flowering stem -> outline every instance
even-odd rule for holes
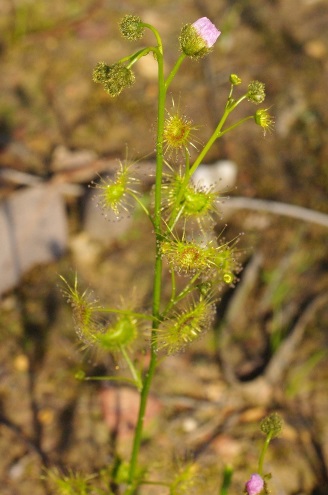
[[[119,62],[124,62],[129,61],[129,64],[128,62],[127,67],[131,68],[141,57],[145,56],[152,51],[156,51],[156,47],[151,46],[139,50],[132,55],[125,57],[119,60]]]
[[[230,107],[232,108],[226,108],[222,117],[218,125],[212,135],[209,139],[199,155],[198,156],[192,166],[190,170],[190,176],[192,176],[210,149],[218,138],[221,137],[221,130],[227,118],[231,112],[234,107]]]
[[[216,129],[208,141],[190,169],[186,166],[184,178],[182,183],[178,194],[175,201],[175,206],[170,217],[169,228],[172,229],[177,221],[178,214],[180,210],[180,204],[182,197],[183,199],[184,192],[189,182],[190,177],[191,177],[217,138],[218,139],[220,136],[220,132],[223,125],[230,112],[230,109],[226,109],[224,114]]]
[[[158,105],[157,128],[156,155],[155,205],[153,222],[155,234],[156,248],[156,254],[154,272],[153,306],[152,309],[153,320],[151,342],[149,367],[145,376],[141,391],[138,417],[135,432],[130,463],[129,476],[129,485],[126,494],[129,495],[134,493],[136,489],[135,476],[143,429],[143,424],[150,387],[153,378],[157,363],[157,331],[160,320],[160,310],[162,275],[162,260],[160,248],[160,242],[163,236],[162,232],[161,215],[161,194],[163,167],[163,140],[165,109],[166,92],[164,78],[164,71],[163,50],[161,40],[156,30],[151,25],[145,25],[154,33],[158,42],[158,47],[156,50],[156,55],[158,66]]]
[[[175,224],[177,220],[178,213],[180,208],[180,202],[183,196],[185,190],[188,184],[190,178],[194,173],[206,155],[213,145],[216,140],[222,136],[222,135],[236,127],[245,121],[251,118],[250,116],[246,118],[241,120],[227,129],[222,132],[222,128],[231,112],[248,96],[244,95],[236,101],[232,102],[229,97],[222,117],[213,133],[194,162],[191,168],[186,166],[185,174],[184,179],[179,192],[176,199],[175,203],[175,207],[172,212],[170,219],[169,226],[172,229]]]
[[[263,476],[263,468],[264,458],[270,442],[272,438],[272,432],[269,432],[266,437],[261,453],[259,460],[258,469],[258,474],[261,476]]]
[[[157,51],[158,49],[163,56],[162,42],[161,38],[157,30],[150,24],[146,23],[142,23],[142,25],[146,28],[150,29],[153,33],[157,41],[158,44]]]

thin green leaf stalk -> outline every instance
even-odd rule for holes
[[[140,375],[130,358],[124,346],[120,346],[120,349],[123,356],[129,368],[135,384],[138,390],[139,391],[140,391],[142,387],[142,383]]]
[[[228,492],[230,487],[233,474],[233,470],[231,466],[225,466],[223,474],[223,478],[221,486],[219,490],[219,495],[228,495]]]

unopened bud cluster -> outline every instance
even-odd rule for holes
[[[273,413],[261,420],[260,428],[262,432],[263,433],[271,438],[278,436],[281,432],[283,428],[283,421],[279,414],[277,413]]]
[[[97,83],[101,83],[103,85],[104,89],[111,97],[115,97],[119,95],[125,88],[129,87],[135,82],[135,78],[133,71],[125,65],[119,62],[114,64],[110,66],[104,62],[98,63],[93,72],[93,81]]]
[[[259,81],[253,81],[248,85],[247,98],[248,100],[256,104],[258,104],[262,103],[265,99],[265,84]]]
[[[130,41],[134,41],[142,38],[144,34],[144,26],[140,17],[138,16],[128,14],[124,16],[122,20],[120,21],[119,26],[122,36]]]

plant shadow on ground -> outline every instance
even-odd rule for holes
[[[154,132],[148,117],[156,113],[156,83],[151,59],[146,59],[139,65],[136,85],[117,100],[112,100],[90,81],[92,69],[99,60],[115,61],[127,54],[132,47],[118,37],[117,20],[130,9],[157,25],[166,43],[168,62],[175,60],[181,18],[188,22],[205,15],[212,19],[224,33],[216,51],[203,62],[186,64],[174,87],[174,99],[187,106],[186,112],[199,127],[202,142],[215,124],[227,94],[229,74],[236,71],[245,82],[256,78],[267,83],[267,105],[276,118],[275,131],[264,138],[252,124],[228,136],[207,156],[209,164],[225,158],[238,164],[237,190],[229,194],[291,203],[328,214],[328,152],[326,91],[328,46],[326,35],[328,8],[325,1],[186,1],[157,0],[151,7],[147,1],[127,2],[123,12],[121,3],[61,1],[50,7],[45,2],[5,2],[1,5],[0,40],[2,70],[0,114],[1,169],[27,173],[47,181],[61,180],[82,184],[83,195],[66,197],[70,251],[57,262],[35,267],[23,276],[18,287],[4,295],[1,305],[0,474],[3,495],[45,495],[52,490],[41,477],[44,467],[72,468],[89,474],[115,460],[115,448],[123,455],[130,450],[137,395],[129,388],[75,380],[76,372],[82,369],[91,377],[123,366],[112,357],[97,356],[81,351],[72,329],[70,310],[58,287],[58,273],[69,276],[77,269],[84,287],[91,287],[109,306],[137,285],[140,303],[146,305],[151,291],[151,236],[148,227],[138,215],[123,233],[100,242],[84,231],[83,210],[88,195],[85,176],[79,169],[57,169],[55,156],[61,148],[69,152],[92,150],[97,158],[89,163],[88,180],[95,178],[98,164],[124,157],[126,142],[131,156],[145,157],[154,147]],[[216,493],[224,465],[232,463],[236,469],[231,493],[239,493],[249,473],[255,469],[260,441],[257,424],[269,411],[279,411],[285,420],[285,432],[272,446],[267,467],[274,475],[272,488],[276,493],[318,495],[328,493],[327,299],[327,227],[266,212],[229,209],[228,199],[224,207],[225,237],[232,238],[243,230],[244,268],[237,287],[222,294],[214,330],[182,354],[164,359],[154,384],[142,454],[144,464],[154,459],[153,477],[163,474],[169,478],[178,458],[194,458],[202,465],[207,491]],[[17,186],[10,182],[1,182],[3,196],[15,194]],[[152,180],[145,171],[145,190],[149,188]],[[109,232],[115,232],[116,225],[108,223]],[[154,487],[143,493],[160,493]],[[164,460],[157,451],[166,451]]]

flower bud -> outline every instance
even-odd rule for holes
[[[283,426],[283,421],[281,417],[276,413],[272,413],[261,421],[260,428],[262,432],[266,435],[270,435],[271,439],[279,435],[282,430]]]
[[[94,82],[99,83],[103,83],[108,79],[111,69],[109,65],[104,62],[99,62],[93,71],[93,76],[92,78]]]
[[[131,69],[127,67],[121,63],[117,63],[110,66],[103,62],[98,63],[93,72],[93,80],[94,82],[103,84],[105,90],[110,96],[115,97],[121,93],[123,89],[132,85],[135,81],[135,77]]]
[[[245,493],[248,495],[260,495],[265,486],[263,478],[258,474],[252,474],[248,482],[246,483],[245,488]]]
[[[123,17],[119,24],[120,29],[122,36],[126,38],[131,41],[137,40],[142,38],[144,33],[144,27],[140,17],[128,14]]]
[[[236,74],[231,74],[230,77],[230,83],[235,86],[241,84],[242,81],[241,80]]]
[[[261,82],[257,81],[251,81],[248,86],[247,97],[248,101],[250,101],[256,104],[262,103],[264,100],[266,95],[265,94],[265,84]]]
[[[86,374],[83,370],[78,370],[75,374],[75,376],[74,374],[76,380],[83,381],[85,380]]]
[[[212,47],[221,33],[207,17],[202,17],[192,24],[188,24],[183,27],[179,38],[180,46],[183,53],[191,58],[198,59],[209,53]]]

